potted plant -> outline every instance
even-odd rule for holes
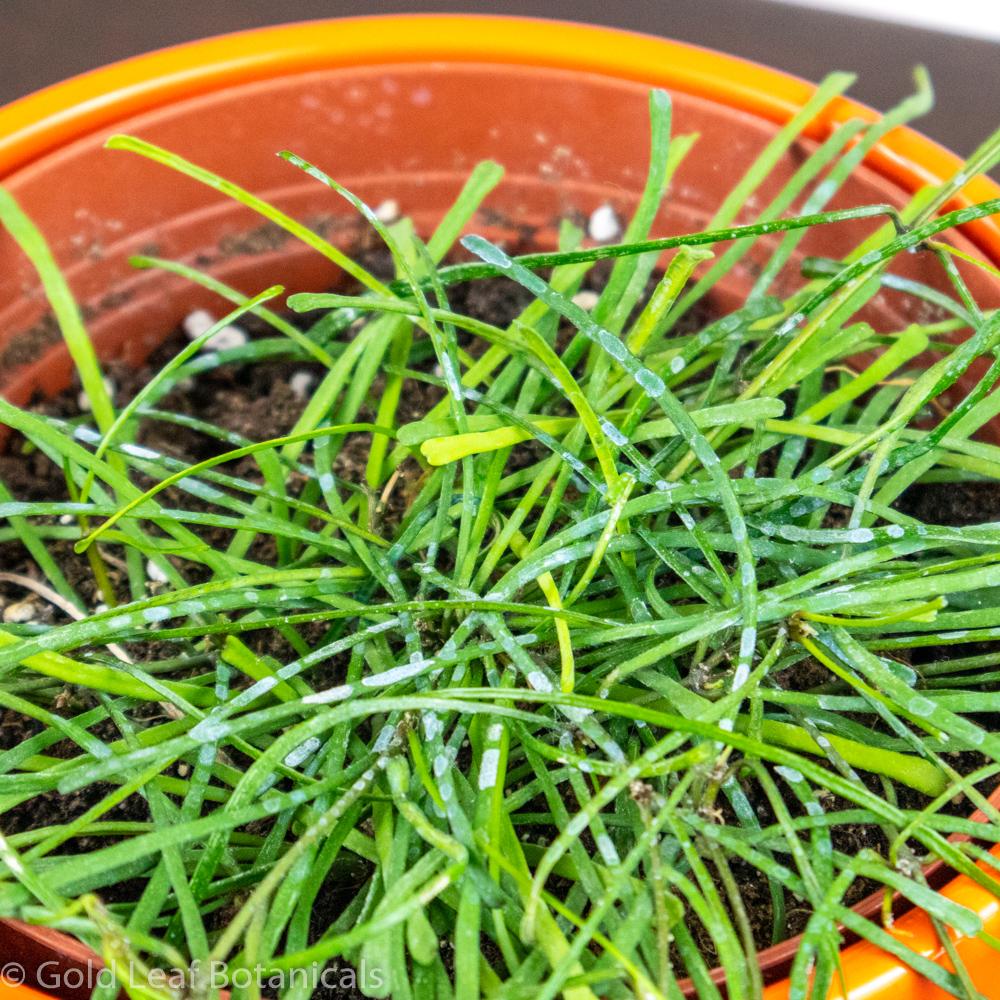
[[[23,481],[3,498],[3,539],[31,560],[6,576],[2,698],[12,717],[35,721],[3,754],[2,910],[35,922],[3,924],[3,956],[31,967],[97,968],[66,931],[97,947],[119,980],[58,979],[60,994],[259,992],[258,968],[289,996],[308,996],[316,982],[291,975],[346,955],[342,978],[371,996],[480,995],[508,986],[535,995],[716,995],[777,997],[811,988],[891,997],[971,989],[989,967],[995,907],[986,843],[995,840],[993,737],[975,714],[992,708],[991,678],[993,622],[992,532],[928,517],[991,520],[982,498],[965,511],[954,483],[995,479],[991,400],[998,190],[975,174],[993,162],[992,141],[966,167],[901,126],[928,105],[927,83],[883,120],[841,97],[851,80],[838,73],[816,88],[714,53],[600,29],[501,19],[374,18],[273,29],[173,49],[70,82],[0,111],[1,214],[13,238],[0,245],[0,387]],[[76,793],[81,809],[39,821],[37,811]],[[467,263],[437,269],[464,230]],[[54,413],[17,408],[62,393]],[[838,953],[840,929],[861,939]]]

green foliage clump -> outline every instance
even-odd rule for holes
[[[720,997],[708,970],[721,964],[732,1000],[761,995],[757,947],[790,936],[793,911],[809,911],[791,975],[796,995],[823,995],[836,976],[840,925],[884,947],[953,995],[975,995],[946,930],[982,934],[979,917],[926,885],[920,864],[938,858],[996,892],[984,844],[1000,838],[1000,818],[980,789],[1000,772],[1000,738],[978,719],[999,709],[1000,615],[1000,535],[996,527],[925,524],[895,503],[914,484],[1000,480],[1000,449],[975,437],[1000,411],[1000,314],[978,307],[941,232],[1000,210],[996,201],[940,216],[962,178],[921,194],[900,211],[880,205],[829,211],[830,199],[881,135],[929,106],[927,85],[878,123],[846,122],[804,159],[786,188],[748,225],[734,220],[800,132],[851,81],[836,74],[771,142],[701,233],[653,240],[654,218],[694,137],[671,135],[669,98],[652,94],[649,178],[621,244],[581,249],[583,233],[566,223],[558,252],[515,257],[477,235],[460,239],[473,261],[443,264],[502,171],[483,163],[426,244],[406,220],[389,225],[313,164],[282,154],[356,209],[385,242],[398,278],[384,283],[301,223],[210,172],[133,137],[108,144],[161,162],[246,204],[343,268],[360,292],[291,296],[300,324],[275,311],[279,288],[248,298],[181,263],[142,258],[136,264],[179,272],[228,299],[234,309],[158,372],[129,404],[116,410],[73,301],[43,241],[9,196],[0,193],[0,218],[36,264],[92,405],[90,415],[70,422],[0,402],[0,419],[65,472],[68,500],[19,501],[0,483],[0,541],[21,540],[40,571],[33,588],[63,610],[55,623],[11,622],[0,628],[0,706],[40,723],[37,734],[0,754],[0,811],[82,791],[90,805],[73,820],[0,835],[0,913],[63,928],[96,947],[113,969],[189,969],[188,994],[208,996],[210,963],[285,978],[282,997],[305,998],[312,985],[291,973],[337,960],[379,973],[361,984],[370,997],[675,997],[687,977],[701,997]],[[174,386],[218,366],[279,359],[317,364],[322,377],[287,435],[259,442],[156,406]],[[932,915],[955,969],[934,965],[845,902],[861,878],[899,893]],[[848,260],[806,260],[800,289],[782,300],[771,289],[810,229],[862,218],[878,224]],[[681,322],[766,234],[781,234],[741,308],[700,325]],[[498,275],[531,293],[521,315],[503,327],[452,310],[450,289]],[[214,456],[193,466],[135,443],[140,422],[182,423],[219,442]],[[939,319],[877,332],[857,314],[885,287],[934,305]],[[107,609],[88,608],[52,550],[69,540],[88,558]],[[939,256],[953,295],[891,273],[891,263],[906,250]],[[250,312],[273,331],[235,348],[203,353],[214,333]],[[400,420],[400,402],[420,382],[441,399],[418,421]],[[573,300],[597,260],[612,263],[592,309]],[[148,805],[147,821],[109,819],[113,807],[138,794]],[[963,174],[988,168],[1000,154],[1000,134],[976,152]],[[342,475],[344,448],[365,440],[363,474]],[[285,660],[253,651],[261,633],[277,634],[290,652]],[[742,889],[753,882],[768,900],[765,927]],[[980,825],[949,806],[957,793],[987,814]],[[861,828],[880,849],[848,850],[844,834]],[[318,906],[329,886],[350,887],[335,913]],[[161,997],[168,988],[125,980],[133,996]],[[121,567],[125,595],[116,592],[108,560]],[[67,708],[66,685],[90,698]]]

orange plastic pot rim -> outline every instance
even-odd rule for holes
[[[607,28],[541,20],[478,15],[395,15],[309,22],[258,29],[184,44],[119,62],[44,89],[0,109],[0,180],[74,140],[139,114],[182,99],[265,78],[328,68],[422,62],[490,63],[565,69],[611,76],[696,95],[781,123],[792,117],[816,88],[803,80],[751,62],[687,44]],[[960,158],[911,129],[897,128],[872,149],[865,162],[909,192],[944,181],[962,168]],[[842,966],[851,1000],[921,1000],[943,994],[889,954],[865,941],[843,949]],[[979,913],[988,932],[1000,936],[999,899],[963,875],[943,889],[945,895]],[[912,910],[898,920],[893,931],[909,948],[939,960],[943,951],[927,916]],[[819,140],[849,118],[877,119],[874,110],[840,97],[812,123],[806,134]],[[992,976],[997,956],[979,940],[965,938],[956,943],[975,979]],[[962,228],[989,258],[1000,264],[1000,222],[985,218]],[[971,179],[947,209],[1000,197],[1000,187],[982,176]],[[787,981],[767,988],[767,1000],[788,997]]]
[[[780,122],[789,120],[815,88],[805,81],[755,63],[691,45],[603,27],[488,15],[392,15],[309,22],[258,29],[188,43],[118,62],[44,89],[0,109],[0,180],[36,158],[75,139],[127,117],[187,97],[262,78],[323,68],[424,61],[485,62],[554,67],[609,75],[694,94]],[[959,158],[911,129],[897,128],[872,150],[867,159],[871,166],[909,191],[947,179],[962,167]],[[875,111],[848,99],[838,99],[810,126],[809,134],[820,138],[848,118],[876,119]],[[993,260],[1000,260],[1000,223],[988,218],[968,225],[964,230]],[[972,178],[949,209],[1000,196],[1000,187],[984,177]]]
[[[50,1000],[48,995],[40,992],[31,987],[16,982],[0,974],[0,1000]]]

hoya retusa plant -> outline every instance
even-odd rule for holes
[[[977,996],[948,933],[982,934],[979,917],[928,886],[922,868],[934,860],[997,890],[984,845],[1000,839],[1000,816],[987,800],[1000,770],[1000,738],[976,718],[998,710],[1000,539],[996,526],[926,524],[898,500],[920,484],[1000,480],[1000,449],[975,437],[1000,412],[1000,315],[981,309],[966,286],[953,248],[938,239],[954,225],[1000,212],[1000,200],[939,215],[966,178],[1000,158],[1000,132],[975,153],[960,176],[907,204],[828,208],[838,189],[885,132],[929,107],[928,84],[878,123],[847,122],[805,156],[789,184],[745,225],[734,221],[805,125],[849,80],[836,74],[776,137],[701,232],[653,239],[654,220],[694,136],[672,136],[669,97],[652,93],[649,180],[619,243],[584,248],[584,232],[567,221],[558,251],[515,256],[467,230],[502,170],[482,163],[426,243],[406,219],[387,222],[318,166],[280,154],[351,205],[382,241],[397,276],[387,281],[269,203],[173,153],[123,135],[107,145],[152,159],[229,195],[336,262],[357,285],[354,294],[295,294],[283,312],[280,287],[248,297],[183,263],[140,257],[136,266],[171,269],[217,293],[234,307],[155,371],[133,397],[116,405],[67,287],[41,237],[10,196],[0,192],[0,219],[36,265],[75,365],[89,409],[71,418],[0,403],[0,420],[65,474],[65,492],[39,502],[0,486],[0,543],[24,545],[34,572],[2,575],[8,594],[31,592],[47,618],[8,612],[0,632],[0,706],[35,729],[0,758],[0,913],[63,930],[93,946],[134,997],[211,996],[223,982],[241,996],[309,997],[319,971],[338,960],[368,997],[678,997],[685,978],[699,997],[720,997],[709,970],[721,965],[731,1000],[761,996],[757,950],[804,931],[790,974],[795,993],[823,996],[837,976],[842,927],[883,947],[954,996]],[[171,393],[223,365],[245,371],[282,358],[317,374],[299,417],[283,436],[257,441],[168,406]],[[793,295],[772,293],[807,231],[868,218],[872,235],[845,260],[807,259]],[[954,968],[938,967],[886,931],[895,892],[933,917]],[[705,318],[695,310],[766,234],[779,234],[739,309]],[[510,324],[452,309],[456,289],[499,278],[526,303]],[[927,304],[928,321],[877,331],[857,315],[884,286]],[[198,431],[212,454],[196,462],[137,443],[151,421]],[[937,255],[952,295],[892,272],[905,252]],[[882,922],[862,919],[849,904],[878,886],[887,892]],[[86,561],[97,607],[66,574],[69,545]],[[251,314],[270,332],[220,343],[217,334]],[[73,801],[65,819],[31,821],[34,804]],[[418,420],[401,416],[408,395],[429,400]],[[139,818],[121,819],[115,807],[139,800]],[[97,1000],[114,1000],[119,983],[101,982]]]

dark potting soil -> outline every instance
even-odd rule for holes
[[[252,365],[226,365],[202,374],[193,383],[178,387],[156,405],[158,409],[197,418],[254,441],[287,434],[307,403],[293,388],[293,377],[305,371],[319,378],[322,367],[298,361],[271,361]],[[934,524],[967,524],[1000,520],[1000,488],[993,483],[912,487],[899,503],[901,509]],[[6,454],[0,455],[0,479],[18,500],[68,500],[61,470],[15,438]],[[8,835],[73,820],[106,795],[112,786],[94,785],[71,795],[36,795],[0,816],[0,828]],[[453,309],[503,327],[525,307],[529,295],[509,281],[483,281],[448,290]],[[137,443],[189,463],[201,461],[231,447],[197,431],[147,419],[139,428]],[[313,916],[313,934],[318,938],[364,885],[371,870],[361,859],[336,866],[319,891]],[[759,949],[772,944],[772,906],[768,883],[755,868],[731,858],[732,871],[741,889]],[[119,407],[131,399],[159,368],[188,342],[182,331],[175,331],[139,370],[117,363],[106,365]],[[89,563],[66,540],[49,547],[69,581],[92,607],[100,601]],[[882,852],[887,846],[879,830],[869,825],[843,825],[833,831],[834,848],[850,855],[868,847]],[[399,422],[419,419],[443,397],[436,385],[410,380],[400,402]],[[363,483],[368,441],[359,435],[343,448],[334,471],[346,481]],[[0,714],[0,749],[10,749],[39,732],[40,725],[12,711]],[[783,687],[802,690],[825,684],[830,676],[820,665],[806,660],[776,677]],[[404,463],[384,517],[399,516],[419,483],[421,473],[415,462]],[[0,544],[0,572],[37,577],[37,569],[18,542]],[[36,403],[37,410],[68,419],[80,416],[77,386],[53,399]],[[55,693],[54,711],[70,716],[96,704],[88,693],[68,687]],[[277,633],[258,632],[244,637],[257,653],[288,659],[292,652]],[[134,794],[104,818],[149,822],[146,799]],[[128,643],[128,652],[140,663],[176,655],[176,647],[163,643]],[[788,899],[787,936],[801,932],[811,911]],[[142,880],[134,880],[101,893],[110,902],[135,899]],[[317,998],[362,996],[345,988],[352,970],[343,964],[344,975],[333,989],[317,988]],[[381,277],[392,277],[386,255],[365,254],[362,263]],[[24,600],[26,592],[14,583],[0,579],[0,597],[6,602]],[[845,900],[851,906],[870,894],[877,885],[858,879]],[[556,833],[552,828],[520,828],[525,839],[546,845]],[[89,837],[70,841],[62,850],[84,852],[101,845],[102,839]],[[750,800],[763,825],[774,821],[769,805],[761,794]],[[123,568],[110,562],[111,580],[123,600],[128,599]],[[273,559],[272,540],[257,541],[250,556],[265,563]],[[38,600],[37,620],[65,621],[64,613]],[[171,505],[198,508],[196,499],[175,489],[165,495]],[[260,322],[246,316],[241,324],[254,337],[274,334]],[[232,534],[208,529],[202,534],[211,544],[226,545]],[[379,382],[358,418],[374,420]],[[58,758],[75,751],[69,743],[57,743],[42,751]],[[250,458],[230,469],[235,474],[252,478],[256,468]],[[710,963],[716,958],[708,934],[702,934],[698,943]],[[224,927],[232,909],[222,909],[209,916],[212,926]],[[119,736],[108,721],[91,731],[110,740]],[[606,269],[595,268],[587,282],[598,289],[606,278]],[[492,941],[484,937],[483,948],[501,969],[503,964]],[[899,788],[901,805],[916,805],[921,797]],[[979,763],[967,754],[955,766],[966,772]],[[689,319],[696,329],[714,316],[706,311]],[[588,830],[580,838],[589,853],[597,852]],[[479,346],[470,339],[461,339],[463,348],[475,353]],[[319,625],[315,634],[302,630],[307,642],[318,638],[324,629]],[[338,684],[340,677],[314,678],[318,684]],[[336,662],[323,668],[336,675],[344,666]],[[790,799],[788,807],[795,814],[801,807]],[[568,796],[565,806],[572,811],[577,805]],[[690,922],[697,935],[703,929],[697,921]],[[968,813],[964,802],[951,808]],[[735,821],[722,805],[724,820]],[[844,806],[831,797],[829,808]],[[951,655],[945,646],[935,656]],[[267,833],[265,825],[249,832]]]

